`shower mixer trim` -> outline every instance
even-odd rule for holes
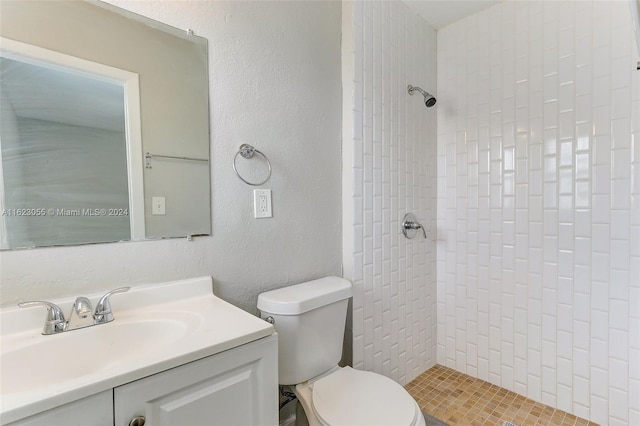
[[[402,231],[406,239],[413,239],[416,235],[419,229],[421,230],[424,237],[426,240],[427,236],[425,229],[422,224],[418,221],[416,216],[412,213],[406,213],[403,219],[402,226]]]

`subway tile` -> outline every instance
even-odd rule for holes
[[[629,194],[631,193],[630,184],[630,179],[615,179],[611,181],[611,209],[630,210],[630,198]]]
[[[611,124],[612,140],[612,148],[616,150],[619,149],[626,149],[631,148],[631,142],[632,138],[631,129],[631,120],[625,116],[625,118],[617,118],[613,120]],[[621,103],[626,102],[628,106],[629,100],[624,100],[619,102]],[[628,161],[630,157],[627,157],[627,162],[624,166],[628,167]],[[619,89],[626,91],[628,94],[629,89]],[[619,165],[622,166],[624,162]]]
[[[610,164],[611,152],[612,144],[611,139],[611,135],[607,133],[602,135],[596,135],[593,140],[593,156],[592,160],[594,165],[606,165]]]
[[[602,165],[597,165],[593,167],[593,194],[610,194],[612,185],[611,176],[611,167],[607,164]],[[606,206],[607,209],[610,206]]]
[[[514,20],[527,18],[527,28],[517,28],[501,14],[487,14],[485,20],[471,26],[479,35],[468,44],[465,20],[438,34],[439,60],[439,83],[450,89],[457,102],[460,118],[438,113],[439,150],[446,150],[446,140],[461,131],[478,137],[478,147],[461,145],[437,165],[465,177],[457,180],[438,170],[439,189],[448,208],[438,208],[438,227],[443,226],[443,236],[457,241],[438,268],[451,271],[444,275],[438,273],[438,280],[450,280],[452,287],[443,282],[445,291],[459,292],[462,283],[473,279],[477,286],[477,374],[495,381],[503,378],[521,391],[606,423],[612,419],[624,419],[634,409],[608,404],[609,356],[625,365],[623,346],[633,344],[625,317],[634,309],[623,303],[633,297],[629,285],[640,273],[640,261],[632,260],[638,233],[631,230],[636,210],[640,212],[640,204],[630,197],[635,170],[631,165],[636,151],[630,131],[636,125],[632,70],[624,70],[629,22],[613,24],[613,16],[626,16],[610,4],[589,2],[567,4],[526,3],[528,13],[516,12]],[[497,292],[513,289],[513,332],[498,333],[488,315]],[[469,346],[469,318],[464,312],[445,310],[444,317],[438,316],[438,331],[456,333],[464,350]],[[513,371],[491,363],[491,355],[502,350],[513,335]],[[552,390],[548,379],[565,366],[558,388]],[[445,325],[464,318],[463,325],[450,331]],[[437,358],[461,362],[460,353]],[[517,36],[505,41],[504,24]],[[487,67],[477,67],[477,59],[487,57]],[[527,40],[527,54],[515,49]],[[561,360],[556,364],[549,358],[552,353]],[[458,45],[466,55],[454,54]],[[520,289],[512,280],[527,286]],[[469,56],[467,49],[479,52]],[[452,220],[439,220],[452,214]],[[455,268],[446,267],[453,260]]]
[[[612,387],[609,390],[609,403],[610,411],[609,424],[613,425],[615,424],[624,425],[628,425],[629,400],[627,391],[618,389]]]
[[[590,419],[595,422],[601,424],[609,424],[609,418],[607,414],[609,411],[608,400],[609,396],[607,394],[606,398],[600,397],[592,393],[590,404]]]
[[[593,106],[592,113],[593,127],[595,136],[609,136],[611,133],[611,110],[609,104],[601,105],[603,101],[597,102],[597,94],[594,94],[592,98]],[[608,101],[608,99],[604,99],[604,101]]]
[[[561,384],[558,384],[557,389],[557,405],[558,409],[569,412],[573,412],[573,400],[572,387]]]
[[[529,373],[527,379],[527,395],[531,398],[537,400],[541,400],[541,376],[533,373]]]
[[[629,389],[629,363],[616,359],[612,358],[609,361],[609,365],[608,369],[609,373],[609,386],[616,389],[621,391],[627,393]]]
[[[625,85],[612,91],[611,98],[611,117],[614,121],[618,119],[629,119],[631,113],[629,106],[631,102],[631,93],[628,86]]]
[[[618,330],[613,328],[609,330],[609,356],[616,359],[624,361],[628,361],[629,355],[629,344],[628,346],[629,338],[627,330]]]
[[[428,209],[435,204],[435,191],[414,191],[413,185],[425,184],[420,171],[435,154],[435,148],[416,148],[405,135],[412,135],[412,128],[400,128],[397,135],[384,131],[388,117],[383,116],[382,97],[388,97],[395,84],[384,80],[382,75],[389,76],[396,69],[400,80],[408,67],[425,67],[435,73],[435,66],[422,62],[392,64],[381,54],[393,46],[404,46],[408,43],[422,44],[411,35],[416,27],[402,33],[394,41],[381,36],[391,24],[392,29],[396,24],[383,16],[398,14],[398,26],[402,28],[411,12],[398,3],[398,7],[371,4],[354,8],[354,12],[365,15],[354,19],[364,24],[362,43],[362,69],[364,83],[361,90],[362,103],[365,110],[362,123],[364,130],[361,135],[363,148],[354,152],[362,157],[363,173],[361,180],[364,198],[359,211],[356,205],[356,212],[362,219],[359,234],[362,242],[353,246],[362,248],[363,264],[354,274],[362,276],[365,283],[364,287],[373,289],[364,292],[364,297],[354,295],[363,305],[364,340],[365,350],[361,350],[363,367],[392,372],[398,380],[408,380],[419,365],[426,365],[424,360],[418,360],[421,351],[415,355],[415,347],[422,348],[425,344],[419,343],[413,333],[418,333],[424,339],[427,313],[416,300],[426,294],[435,294],[435,281],[411,281],[407,287],[403,280],[424,270],[422,266],[413,263],[413,256],[423,257],[430,252],[435,254],[435,242],[429,246],[424,244],[405,250],[404,240],[399,240],[395,234],[390,235],[389,219],[397,218],[397,209],[422,207]],[[417,114],[423,111],[406,108],[405,102],[391,103],[391,107],[398,109],[392,113],[400,123],[409,114]],[[392,295],[380,284],[392,280],[399,291],[397,296]],[[396,155],[404,150],[416,155],[411,162],[403,155]],[[389,336],[388,321],[399,338]],[[418,213],[420,217],[435,216],[426,210]],[[416,158],[425,158],[424,166],[418,166]],[[427,29],[419,34],[431,33],[435,41],[435,31]],[[430,268],[435,269],[435,256],[431,256]],[[397,320],[408,316],[412,324]],[[430,86],[434,86],[436,75],[432,73]],[[390,297],[393,301],[390,309],[385,308]],[[425,285],[433,286],[432,291],[426,291]],[[407,367],[402,364],[406,361],[413,364]],[[435,173],[430,183],[435,186]],[[372,71],[374,66],[383,73]],[[398,84],[398,91],[403,90],[402,84]],[[431,137],[435,139],[435,126]],[[387,359],[395,353],[394,360]],[[429,274],[435,278],[435,271]]]
[[[556,393],[556,388],[558,384],[556,375],[558,371],[554,368],[551,368],[543,366],[542,368],[541,385],[541,391],[548,394],[553,395]]]
[[[573,323],[573,337],[574,351],[581,349],[588,350],[590,345],[589,339],[590,335],[589,322],[575,321]]]
[[[591,376],[590,371],[590,356],[589,349],[582,349],[574,348],[573,358],[574,362],[573,363],[574,372],[573,382],[576,388],[585,381],[588,381]],[[582,404],[586,404],[589,402],[583,398],[588,396],[590,394],[587,383],[587,389],[581,389],[581,391],[585,391],[584,397],[575,401]]]
[[[592,194],[592,206],[591,215],[592,223],[597,224],[605,224],[609,223],[610,219],[610,194]],[[601,244],[604,242],[598,242]]]

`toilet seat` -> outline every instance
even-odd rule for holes
[[[374,373],[356,370],[349,367],[345,367],[336,370],[313,383],[312,402],[314,413],[323,424],[327,425],[408,426],[416,424],[416,418],[420,415],[420,411],[415,401],[402,386],[387,377]]]

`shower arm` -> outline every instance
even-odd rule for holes
[[[420,93],[424,96],[427,96],[427,92],[422,89],[421,88],[416,86],[408,85],[408,93],[413,96],[414,93],[412,92],[417,91]]]

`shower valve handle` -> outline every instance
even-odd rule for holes
[[[427,236],[424,228],[417,220],[416,216],[412,213],[407,213],[403,219],[402,227],[402,231],[404,235],[407,239],[413,239],[415,236],[418,230],[422,230],[423,235],[426,240]]]

